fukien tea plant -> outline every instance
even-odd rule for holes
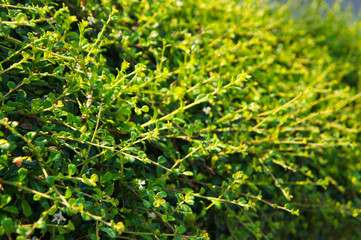
[[[280,4],[256,0],[232,1],[177,0],[150,1],[146,0],[58,1],[37,0],[25,1],[2,0],[0,6],[0,234],[3,239],[278,239],[361,239],[361,83],[360,79],[361,49],[360,23],[336,3],[331,10],[321,1],[313,1],[296,7],[298,12],[292,11],[297,3]]]

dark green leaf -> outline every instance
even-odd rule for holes
[[[2,220],[1,221],[1,225],[5,230],[6,233],[10,233],[14,232],[15,228],[14,227],[14,223],[12,219],[7,217]]]
[[[32,210],[27,200],[23,199],[22,198],[21,203],[24,215],[27,217],[31,216],[32,214]]]
[[[112,180],[113,176],[110,172],[106,172],[103,176],[102,178],[102,182],[107,182]]]
[[[111,228],[101,227],[100,230],[107,233],[109,236],[109,237],[114,238],[116,238],[116,231],[115,231],[112,229]]]
[[[49,186],[53,186],[55,182],[55,177],[51,176],[50,176],[46,178],[46,182]]]
[[[19,215],[19,211],[17,207],[13,206],[7,206],[1,209],[3,209],[3,210],[17,215],[18,213]]]

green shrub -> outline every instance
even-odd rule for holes
[[[360,100],[360,22],[351,22],[341,10],[324,10],[322,0],[292,15],[289,6],[254,0],[234,1],[230,0],[208,1],[191,0],[143,1],[132,0],[69,1],[65,4],[55,1],[24,1],[23,5],[10,0],[2,0],[0,7],[0,101],[0,152],[0,235],[9,239],[169,239],[360,239],[361,201]]]

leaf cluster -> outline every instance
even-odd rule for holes
[[[25,1],[21,4],[7,0],[0,5],[0,235],[13,239],[83,239],[301,239],[360,238],[361,205],[360,122],[361,113],[360,72],[361,54],[360,21],[353,22],[340,10],[326,10],[322,0],[292,14],[292,4],[281,5],[257,0],[235,1],[230,0],[208,1],[190,0],[134,1],[69,1],[65,4],[59,1]]]

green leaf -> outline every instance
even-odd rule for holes
[[[46,99],[43,103],[43,107],[46,108],[44,109],[52,107],[53,103],[50,99]]]
[[[12,219],[7,217],[5,218],[1,221],[1,225],[5,230],[6,233],[10,233],[14,232],[14,223]]]
[[[32,214],[32,210],[27,200],[23,199],[22,198],[21,203],[24,215],[27,217],[31,216]]]
[[[126,71],[130,66],[129,62],[128,62],[125,60],[124,59],[121,65],[121,71]]]
[[[178,225],[180,226],[176,227],[176,231],[181,234],[183,234],[186,230],[186,228],[182,225]]]
[[[102,182],[107,182],[112,180],[113,176],[110,172],[106,172],[103,176],[102,178]]]
[[[104,191],[108,196],[109,194],[109,196],[113,194],[114,190],[114,183],[112,183],[112,184],[106,187]]]
[[[96,189],[93,189],[97,198],[100,199],[104,198],[103,197],[103,192],[98,188],[94,188]]]
[[[56,150],[54,150],[51,152],[47,162],[50,163],[48,162],[53,162],[58,161],[61,157],[61,152],[55,149]]]
[[[77,172],[77,168],[75,164],[69,164],[68,167],[68,173],[71,177],[73,175]]]
[[[41,198],[41,196],[37,194],[36,193],[33,197],[34,202],[35,201],[39,201]]]
[[[147,112],[149,111],[149,107],[147,105],[143,105],[145,106],[142,106],[141,110],[146,113]]]
[[[149,201],[145,200],[143,200],[143,203],[146,208],[150,208],[151,207],[151,203]]]
[[[57,67],[53,70],[53,74],[60,74],[64,71],[64,67],[63,66],[59,66]]]
[[[192,211],[191,207],[185,204],[181,204],[180,206],[179,204],[179,209],[183,212],[191,213]]]
[[[174,95],[175,99],[183,99],[184,96],[186,92],[186,91],[187,90],[182,87],[176,87],[174,90]]]
[[[157,194],[156,196],[160,195],[162,198],[166,198],[167,197],[167,193],[163,191],[162,191],[158,193]]]
[[[163,156],[159,156],[157,160],[158,163],[163,164],[167,162],[166,158]]]
[[[35,98],[37,99],[33,99],[31,102],[31,111],[34,112],[40,110],[40,108],[42,101],[40,98]]]
[[[52,205],[54,206],[50,208],[48,213],[50,214],[48,215],[54,215],[56,212],[58,210],[56,205]]]
[[[67,224],[68,227],[71,231],[75,230],[74,223],[73,225],[72,221],[69,220]]]
[[[86,185],[91,186],[96,186],[96,181],[93,180],[97,180],[97,176],[95,173],[96,177],[94,177],[94,173],[91,177],[93,177],[93,179],[89,178],[91,179],[87,178],[87,177],[84,173],[82,176],[82,180]]]
[[[217,209],[220,209],[221,207],[221,201],[212,199],[213,200],[211,200],[213,204],[214,204]]]
[[[21,182],[26,178],[28,171],[28,169],[22,168],[21,167],[18,171],[19,181]]]
[[[168,221],[175,221],[176,219],[172,216],[168,216]]]
[[[242,204],[246,204],[248,202],[242,197],[241,196],[238,200],[238,202]]]
[[[17,236],[16,240],[27,240],[24,235],[29,231],[31,231],[32,227],[30,226],[26,226],[22,225],[24,226],[18,226],[16,230],[16,233],[20,235],[22,235],[24,236]]]
[[[56,236],[56,240],[62,240],[65,238],[63,236],[66,232],[65,228],[58,228],[59,233],[60,234]],[[62,236],[62,238],[58,237],[61,236]]]
[[[19,215],[19,211],[17,207],[13,206],[7,206],[1,209],[3,209],[3,210],[17,215],[18,213]]]
[[[64,235],[62,234],[65,234],[65,229],[63,228],[58,228],[60,234],[55,236],[55,240],[64,240]]]
[[[180,167],[178,168],[180,173],[181,173],[185,171],[185,167],[182,163],[178,166]]]
[[[183,201],[184,199],[184,195],[181,193],[176,193],[176,197],[179,201]]]
[[[4,230],[3,226],[0,226],[0,236],[3,236],[5,233],[5,228]]]
[[[193,172],[190,171],[186,171],[181,174],[188,176],[193,176]]]
[[[26,138],[31,141],[36,137],[37,133],[33,131],[29,132],[28,131],[25,135]]]
[[[137,108],[134,109],[136,114],[139,115],[143,114],[142,113],[141,109]]]
[[[153,238],[151,236],[143,234],[139,235],[146,240],[153,240]]]
[[[204,94],[201,94],[196,97],[196,101],[197,101],[206,97],[208,95]],[[205,100],[206,100],[206,99],[205,98]]]
[[[10,199],[12,199],[10,195],[6,194],[4,195],[2,195],[1,200],[1,205],[5,206],[6,205],[12,200]]]
[[[55,181],[55,177],[54,176],[50,176],[46,178],[46,183],[50,186],[54,186]]]
[[[20,103],[24,101],[25,101],[25,100],[27,96],[26,92],[21,89],[20,89],[17,94],[16,98],[16,102]]]
[[[72,192],[70,188],[68,187],[67,186],[64,197],[67,199],[68,199],[72,196]]]
[[[36,223],[36,228],[41,229],[46,229],[46,221],[42,220],[38,221]]]
[[[10,80],[7,84],[8,88],[11,90],[15,88],[16,86],[15,82],[11,81]]]
[[[112,229],[111,228],[101,227],[100,230],[106,233],[112,238],[116,238],[116,231],[115,231]]]
[[[15,19],[15,21],[20,22],[27,21],[28,19],[26,14],[25,13],[21,13],[17,15]]]
[[[9,149],[11,145],[10,144],[6,139],[0,139],[0,149],[7,150]]]
[[[96,173],[93,173],[90,178],[91,181],[95,183],[98,182],[99,177],[98,176]]]
[[[56,24],[55,23],[55,27],[59,33],[62,33],[63,31],[62,27],[60,26],[62,25]]]

